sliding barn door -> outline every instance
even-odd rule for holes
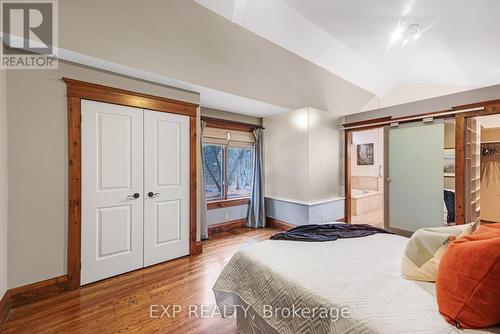
[[[81,100],[82,120],[82,203],[81,252],[81,285],[85,284],[143,267],[143,110],[129,107],[91,101]]]
[[[388,175],[386,180],[389,184],[386,188],[388,199],[388,227],[396,232],[403,234],[409,234],[423,227],[437,227],[443,225],[444,199],[443,159],[444,155],[444,124],[438,121],[431,123],[411,123],[389,128],[388,141]]]
[[[185,116],[150,111],[144,110],[144,117],[144,169],[145,191],[144,233],[144,266],[151,265],[189,254],[189,183],[190,179],[189,172],[189,117]]]

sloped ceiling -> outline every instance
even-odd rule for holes
[[[236,24],[241,26],[343,78],[377,95],[362,110],[385,107],[399,103],[404,103],[500,84],[500,45],[497,41],[500,30],[497,14],[500,10],[500,2],[496,0],[383,0],[377,1],[363,0],[194,0]],[[417,35],[404,34],[405,29],[412,24],[419,26]],[[395,31],[399,31],[399,38],[394,39]]]
[[[493,85],[500,83],[500,45],[499,41],[500,25],[498,18],[500,11],[500,0],[379,0],[375,1],[367,0],[282,0],[288,5],[390,77],[400,83],[473,86],[477,87]],[[417,39],[410,37],[403,46],[403,39],[391,44],[391,35],[397,28],[412,23],[421,24],[421,33]]]
[[[396,84],[394,80],[336,39],[333,35],[329,34],[286,3],[282,0],[194,0],[229,20],[306,59],[329,71],[378,96],[383,95]],[[310,1],[299,1],[301,5],[307,8]]]
[[[131,69],[159,78],[170,78],[183,83],[218,91],[233,97],[247,99],[266,104],[258,111],[246,109],[244,100],[231,110],[257,116],[263,116],[308,106],[341,114],[356,112],[373,97],[372,93],[289,51],[237,25],[193,1],[179,0],[151,0],[146,3],[133,0],[89,0],[83,1],[69,0],[59,2],[59,44],[64,53],[72,55],[76,60],[80,57],[120,68]],[[201,97],[202,103],[209,107],[222,108],[204,102],[204,93]],[[269,111],[264,110],[269,104]]]

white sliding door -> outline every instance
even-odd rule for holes
[[[82,224],[81,285],[143,267],[143,110],[129,107],[91,101],[81,100],[82,122]]]
[[[145,204],[144,221],[144,265],[147,266],[189,254],[189,117],[185,116],[156,112],[145,110],[144,115],[144,181]]]
[[[444,124],[438,120],[433,123],[411,123],[389,128],[388,141],[388,188],[388,218],[389,228],[406,233],[411,233],[422,227],[435,227],[443,225],[444,202],[443,167],[444,145]]]

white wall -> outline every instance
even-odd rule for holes
[[[67,120],[66,85],[61,79],[63,76],[143,93],[196,103],[200,102],[198,94],[115,75],[61,62],[58,70],[9,71],[7,81],[8,105],[8,121],[9,125],[8,138],[9,197],[8,210],[9,225],[8,232],[8,287],[12,288],[65,274],[67,258]]]
[[[297,225],[320,223],[330,223],[344,217],[343,181],[343,140],[344,134],[340,129],[344,121],[343,117],[313,108],[303,108],[280,115],[264,118],[264,144],[266,215],[273,218]]]
[[[343,148],[340,144],[340,137],[343,136],[343,132],[339,130],[344,119],[331,113],[312,108],[309,108],[308,147],[308,201],[316,202],[339,196],[340,186],[340,167],[341,161],[340,157],[343,153]]]
[[[236,113],[219,110],[205,107],[201,107],[201,116],[211,117],[221,119],[232,121],[241,122],[251,124],[262,125],[262,118],[258,117],[249,116]]]
[[[423,100],[470,90],[477,88],[473,86],[446,85],[401,83],[395,86],[387,93],[380,97],[374,97],[360,110],[361,112],[381,108],[412,102]]]
[[[0,70],[0,300],[7,289],[7,226],[8,195],[7,174],[7,94],[7,72],[4,70]],[[2,47],[1,42],[0,47]]]
[[[224,223],[236,220],[245,219],[247,218],[248,209],[248,205],[244,204],[246,205],[235,206],[208,210],[207,215],[207,224],[208,226],[216,224]]]
[[[272,117],[264,118],[264,147],[265,179],[265,197],[281,198],[300,201],[308,201],[308,152],[309,148],[308,141],[308,108],[303,108]]]
[[[300,202],[316,202],[339,196],[340,184],[340,157],[341,153],[340,140],[340,123],[341,118],[333,114],[312,108],[303,108],[280,115],[264,118],[265,134],[264,140],[265,150],[265,191],[266,197],[282,199]]]

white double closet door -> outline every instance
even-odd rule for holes
[[[189,117],[178,115],[98,102],[81,100],[82,123],[82,197],[81,262],[81,281],[82,285],[189,254]]]

